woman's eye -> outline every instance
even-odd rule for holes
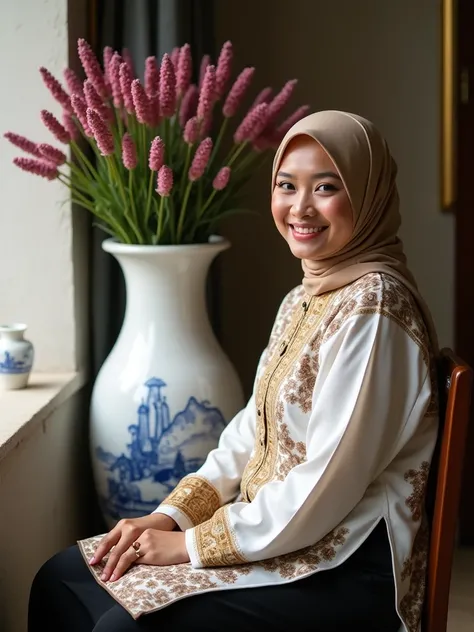
[[[336,190],[336,188],[334,185],[330,184],[320,184],[316,189],[316,191],[327,192],[332,192]]]
[[[294,190],[294,186],[292,183],[286,182],[280,182],[276,184],[280,188],[286,191],[289,191]]]

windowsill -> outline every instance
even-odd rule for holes
[[[80,372],[63,374],[35,373],[31,374],[27,388],[18,390],[6,391],[0,391],[0,462],[15,448],[31,434],[38,425],[51,415],[53,411],[57,408],[82,387],[85,383],[85,374]]]

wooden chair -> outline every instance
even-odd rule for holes
[[[452,567],[456,533],[465,446],[469,421],[473,374],[472,369],[449,349],[445,348],[440,352],[439,369],[440,399],[440,428],[427,491],[427,507],[431,528],[426,591],[422,627],[423,632],[446,632]]]

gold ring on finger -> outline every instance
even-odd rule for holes
[[[134,550],[135,554],[138,559],[140,557],[144,554],[140,552],[140,542],[136,541],[134,543],[133,541],[132,547]]]

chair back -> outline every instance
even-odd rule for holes
[[[423,632],[446,632],[452,567],[453,561],[464,458],[470,414],[473,374],[472,369],[448,347],[440,351],[439,366],[440,404],[440,423],[437,443],[431,469],[427,493],[427,510],[431,528],[423,622],[422,627]]]

